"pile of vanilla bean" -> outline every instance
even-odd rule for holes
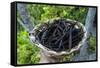
[[[78,22],[68,21],[65,19],[58,19],[53,21],[52,20],[52,24],[51,22],[48,24],[44,24],[46,25],[41,26],[41,28],[37,34],[36,35],[36,39],[39,43],[48,48],[54,51],[58,52],[63,51],[70,50],[74,47],[77,46],[82,39],[84,34],[82,27],[81,28],[78,24],[77,26]]]

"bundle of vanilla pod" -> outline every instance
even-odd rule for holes
[[[79,24],[79,22],[73,21],[68,21],[70,20],[59,18],[61,19],[56,19],[52,21],[47,21],[49,22],[41,26],[40,25],[41,28],[37,30],[39,30],[36,34],[35,36],[37,41],[44,46],[52,50],[57,52],[70,50],[79,44],[80,41],[82,40],[84,33],[82,28]]]

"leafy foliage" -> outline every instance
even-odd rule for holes
[[[85,22],[85,18],[87,13],[88,8],[86,7],[82,7],[68,6],[62,6],[48,5],[38,5],[32,4],[34,5],[30,4],[32,5],[28,5],[27,8],[30,15],[31,21],[35,24],[39,24],[37,23],[41,22],[54,18],[58,17],[62,17],[70,19],[76,20],[83,23]]]
[[[89,45],[89,49],[88,49],[90,53],[92,53],[96,52],[96,37],[90,36],[89,40],[88,41]]]
[[[37,63],[39,61],[39,57],[38,53],[39,51],[39,47],[38,49],[34,43],[32,47],[32,44],[30,42],[28,35],[29,34],[25,31],[21,31],[21,32],[17,34],[17,40],[18,38],[17,43],[17,60],[18,58],[17,63],[20,64],[26,64]]]

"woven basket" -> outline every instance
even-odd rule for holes
[[[46,47],[37,41],[35,36],[37,35],[37,30],[40,30],[42,28],[39,28],[44,26],[40,24],[36,26],[35,27],[30,33],[30,38],[32,42],[33,43],[34,43],[40,48],[50,54],[57,55],[57,56],[67,54],[69,54],[80,49],[80,48],[84,42],[86,38],[86,33],[87,33],[83,25],[79,22],[74,20],[68,19],[66,19],[67,21],[72,22],[77,22],[77,25],[83,29],[84,34],[82,39],[77,46],[76,46],[69,50],[57,52]],[[61,18],[54,18],[56,19],[52,19],[45,22],[47,23],[47,22],[51,23],[55,20],[59,20]]]

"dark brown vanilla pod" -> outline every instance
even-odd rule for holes
[[[80,24],[79,26],[79,22],[71,20],[72,21],[62,18],[58,18],[60,19],[55,19],[51,21],[52,22],[48,21],[49,22],[51,22],[47,24],[50,26],[45,25],[45,24],[41,26],[39,26],[39,32],[37,32],[36,37],[38,38],[37,41],[44,46],[52,50],[57,52],[66,51],[71,49],[76,46],[78,46],[79,42],[82,40],[84,33],[82,28]]]

